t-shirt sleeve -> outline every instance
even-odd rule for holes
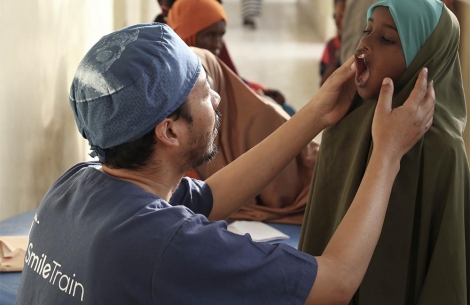
[[[174,206],[179,205],[185,206],[195,213],[201,214],[208,217],[212,210],[213,202],[213,198],[211,190],[209,186],[203,181],[186,177],[184,177],[181,181],[177,188],[170,199],[169,203]]]
[[[154,300],[159,300],[163,304],[245,304],[304,304],[316,278],[317,270],[317,263],[316,258],[284,244],[273,245],[268,243],[254,243],[249,235],[240,236],[226,230],[226,221],[209,222],[201,216],[195,215],[185,221],[176,233],[157,264],[154,274]]]

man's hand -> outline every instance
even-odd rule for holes
[[[376,108],[372,126],[372,134],[374,145],[374,150],[387,157],[392,158],[392,161],[400,161],[403,156],[421,139],[426,131],[431,127],[433,120],[435,97],[433,82],[427,83],[427,77],[428,73],[427,68],[424,68],[419,75],[414,88],[406,102],[400,107],[393,109],[391,108],[394,89],[392,80],[388,78],[384,79],[380,94]]]
[[[341,119],[342,119],[347,112],[350,106],[356,90],[353,75],[354,77],[356,69],[354,64],[355,59],[352,55],[341,67],[335,70],[333,74],[329,77],[321,87],[314,99],[317,112],[322,121],[323,128],[327,127],[336,123]]]

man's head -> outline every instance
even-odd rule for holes
[[[425,42],[434,30],[442,13],[443,3],[438,0],[380,0],[369,8],[367,15],[367,26],[356,53],[356,63],[357,67],[356,80],[357,89],[360,96],[367,99],[377,98],[384,77],[390,77],[395,83],[411,63]]]
[[[206,49],[210,51],[217,56],[221,50],[223,42],[222,38],[225,33],[227,17],[224,10],[219,2],[215,0],[177,0],[174,4],[169,13],[168,20],[168,25],[173,28],[178,35],[190,46]]]
[[[116,148],[135,144],[139,147],[148,145],[142,143],[155,143],[159,141],[156,128],[164,122],[183,122],[189,126],[195,101],[194,92],[200,91],[200,77],[206,78],[199,59],[170,28],[162,24],[143,24],[128,27],[103,37],[97,44],[93,46],[79,65],[70,92],[70,101],[80,133],[88,140],[93,150],[102,163],[106,163],[106,153],[111,151],[110,156],[122,159],[122,154],[116,153]],[[141,150],[134,147],[134,153],[131,149],[123,163],[130,168],[142,166],[142,161],[133,162],[136,152]],[[154,151],[148,150],[142,155],[151,155]],[[195,133],[202,127],[195,124]]]
[[[178,142],[184,147],[180,150],[182,154],[178,159],[180,160],[181,171],[185,172],[191,168],[195,168],[202,164],[210,161],[214,158],[218,151],[214,141],[220,126],[220,119],[221,115],[217,108],[220,101],[220,96],[209,86],[208,76],[204,70],[202,70],[196,83],[187,100],[187,111],[190,116],[190,120],[184,119],[181,123],[185,122],[189,124],[180,124],[187,132],[184,130],[177,135],[171,133],[178,133],[177,126],[172,130],[168,130],[165,128],[171,128],[173,122],[166,124],[165,119],[161,124],[161,128],[156,132],[168,133],[164,139],[168,139],[172,136],[179,136]],[[173,120],[171,116],[166,120]],[[170,146],[171,142],[166,144]]]

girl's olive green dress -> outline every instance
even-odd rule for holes
[[[402,159],[400,171],[394,184],[381,236],[364,279],[350,304],[363,305],[437,305],[470,304],[469,285],[470,230],[469,226],[470,186],[469,167],[462,137],[466,122],[466,110],[458,52],[460,32],[458,21],[445,6],[438,24],[400,79],[395,85],[394,108],[402,105],[412,91],[418,75],[423,67],[429,67],[429,80],[434,79],[436,98],[434,122],[428,133]],[[337,124],[324,132],[312,182],[298,249],[313,255],[321,255],[352,201],[365,171],[373,146],[371,134],[371,127],[376,101],[364,100],[356,95],[349,113]]]

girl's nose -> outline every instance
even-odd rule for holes
[[[371,40],[372,33],[369,34],[363,37],[360,41],[358,45],[357,50],[362,50],[363,53],[365,53],[369,51],[372,46],[372,38]]]

